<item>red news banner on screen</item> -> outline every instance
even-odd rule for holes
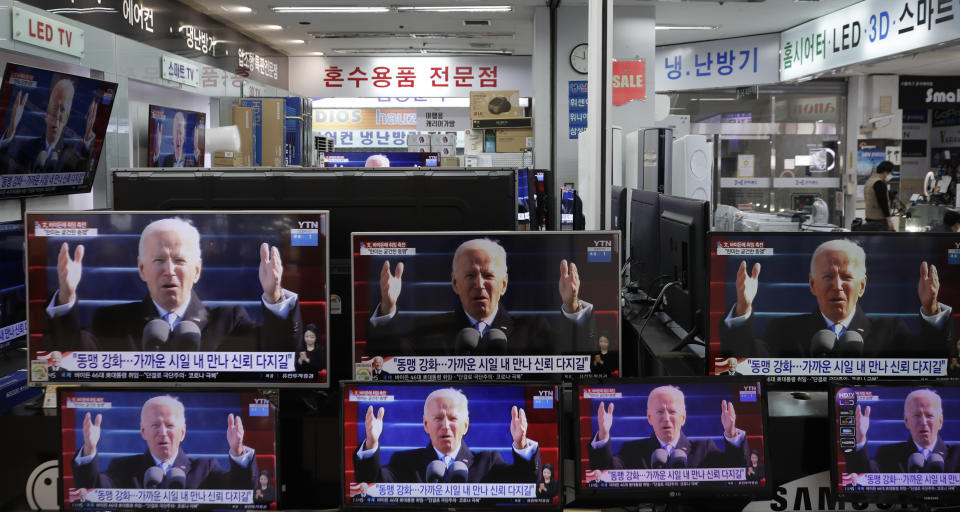
[[[159,383],[176,381],[288,385],[299,384],[324,385],[328,382],[327,243],[327,212],[315,212],[157,213],[111,212],[29,213],[27,219],[30,378],[32,383]]]

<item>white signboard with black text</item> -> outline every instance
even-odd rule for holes
[[[780,80],[789,80],[847,65],[864,62],[957,39],[960,35],[960,0],[866,0],[783,32],[780,36]]]
[[[687,44],[656,47],[656,88],[657,92],[751,85],[779,82],[778,63],[779,35],[775,34],[716,40]]]

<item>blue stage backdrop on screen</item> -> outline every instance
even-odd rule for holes
[[[381,364],[393,381],[455,375],[460,379],[484,375],[587,374],[610,375],[619,371],[619,243],[616,231],[567,233],[543,232],[353,234],[354,328],[354,351],[357,379],[370,378],[373,363]],[[603,351],[600,346],[601,336],[610,343]]]
[[[170,392],[120,390],[83,391],[62,389],[59,394],[61,426],[61,502],[64,510],[80,510],[92,507],[157,508],[177,502],[177,508],[265,509],[277,503],[276,400],[259,391],[218,391],[178,390]]]
[[[559,388],[554,385],[532,383],[501,385],[456,382],[430,384],[390,383],[368,384],[350,383],[343,386],[344,447],[344,499],[348,508],[399,505],[418,509],[502,505],[552,508],[559,507],[560,455],[559,436]]]
[[[0,223],[0,351],[20,345],[25,341],[27,332],[26,313],[26,299],[24,247],[24,236],[23,223]]]
[[[951,234],[927,233],[711,233],[709,240],[709,353],[714,373],[725,373],[733,360],[739,373],[773,375],[946,375],[948,358],[956,357],[955,309],[960,303],[960,267],[955,260],[957,237]],[[744,283],[743,293],[738,292],[738,282]]]
[[[190,381],[325,385],[328,381],[327,250],[327,212],[136,213],[112,212],[28,213],[29,306],[31,381],[36,382],[151,382]],[[59,371],[49,371],[56,361],[63,363]]]
[[[91,189],[104,141],[104,137],[115,98],[117,85],[110,82],[9,63],[6,67],[0,92],[0,116],[3,132],[0,138],[0,198],[26,196],[87,192]]]
[[[849,500],[890,502],[907,501],[944,505],[957,503],[960,486],[960,420],[956,413],[960,408],[960,388],[955,381],[881,381],[865,384],[836,382],[831,388],[832,468],[832,482],[835,491]]]
[[[182,109],[150,105],[149,110],[148,150],[149,158],[148,167],[202,167],[204,163],[205,134],[206,114]]]

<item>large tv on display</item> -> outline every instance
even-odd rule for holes
[[[562,504],[562,466],[559,386],[533,382],[503,384],[447,382],[419,383],[351,383],[342,385],[343,501],[347,509],[399,507],[421,510],[512,507],[525,509],[559,509]]]
[[[832,385],[830,394],[831,420],[831,485],[839,498],[854,502],[922,503],[934,506],[960,503],[960,420],[955,414],[960,408],[960,387],[956,381],[941,382],[931,381],[876,381],[866,384],[836,382]]]
[[[323,211],[285,212],[235,212],[227,213],[175,212],[151,213],[115,211],[109,212],[27,212],[30,383],[140,383],[154,385],[174,382],[328,386],[327,271],[327,213]]]
[[[932,376],[948,374],[948,359],[957,355],[953,307],[960,305],[960,269],[955,246],[960,239],[954,234],[922,233],[711,233],[709,237],[709,367],[714,374],[734,369],[743,374],[805,378],[811,376]]]
[[[392,152],[376,153],[344,153],[325,153],[324,158],[325,167],[415,167],[439,167],[440,153],[396,153]]]
[[[236,509],[249,510],[277,508],[279,485],[276,431],[277,415],[276,394],[254,390],[189,390],[161,391],[101,389],[91,390],[60,388],[58,392],[61,453],[59,464],[61,510],[198,509]]]
[[[0,223],[0,352],[20,345],[26,341],[27,330],[26,313],[26,299],[24,245],[24,228],[22,223]]]
[[[768,441],[765,391],[761,380],[739,377],[720,380],[706,377],[688,378],[586,381],[577,383],[576,393],[578,434],[576,440],[577,502],[651,502],[682,499],[699,500],[735,497],[762,497],[771,495],[772,485]]]
[[[147,167],[202,167],[204,163],[205,133],[206,117],[205,113],[154,105],[149,105],[148,153],[149,158]]]
[[[89,192],[93,184],[118,84],[75,75],[8,63],[0,87],[0,116],[3,131],[0,140],[0,198]]]
[[[620,326],[619,295],[619,233],[610,231],[583,232],[353,233],[353,302],[355,375],[358,380],[389,378],[395,380],[495,378],[552,374],[616,374],[619,369]]]

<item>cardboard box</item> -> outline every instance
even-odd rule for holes
[[[430,134],[430,142],[431,146],[437,147],[444,146],[456,145],[456,132],[451,132],[449,133],[440,133]]]
[[[516,118],[522,117],[523,110],[519,105],[519,91],[472,91],[470,94],[470,106],[471,120],[485,119]]]
[[[459,157],[453,156],[449,156],[447,157],[441,157],[441,167],[460,167]]]
[[[522,152],[524,148],[532,148],[532,130],[528,128],[510,128],[506,129],[496,129],[496,152],[501,153],[511,153]]]
[[[253,108],[253,166],[281,167],[284,165],[284,123],[285,119],[284,112],[284,98],[243,98],[239,100],[241,106]]]
[[[237,126],[240,134],[241,146],[239,153],[241,160],[239,164],[234,166],[247,167],[253,166],[253,148],[253,108],[247,107],[232,107],[233,124]],[[219,151],[214,154],[215,159],[220,152]],[[213,166],[219,166],[215,161]]]
[[[444,157],[456,156],[456,147],[453,145],[445,145],[443,146],[431,146],[434,152],[439,154],[441,158]]]
[[[243,162],[245,162],[245,156],[242,152],[236,151],[230,151],[218,150],[214,153],[213,166],[216,167],[240,167],[249,166]]]
[[[408,133],[406,137],[408,146],[414,146],[431,145],[431,139],[429,134]]]
[[[431,153],[431,146],[428,144],[424,145],[416,145],[408,146],[408,152],[413,153]]]
[[[470,130],[465,130],[464,154],[470,155],[480,153],[482,153],[484,149],[484,130],[468,129]]]

